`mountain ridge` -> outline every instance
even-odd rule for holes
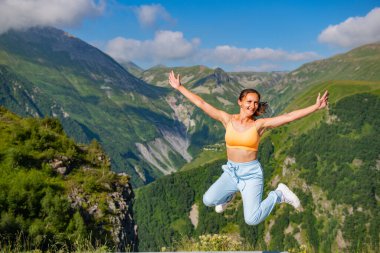
[[[12,31],[0,37],[0,63],[3,67],[1,88],[6,96],[1,103],[24,115],[53,116],[59,118],[70,135],[81,142],[88,143],[94,138],[100,141],[112,159],[112,163],[116,171],[127,171],[136,185],[142,185],[150,182],[161,176],[174,172],[191,160],[200,152],[203,146],[222,141],[223,126],[211,120],[198,108],[193,105],[174,90],[170,88],[167,82],[167,74],[171,68],[159,66],[143,71],[140,79],[130,74],[119,64],[107,55],[82,41],[54,28],[36,28],[23,32]],[[285,107],[297,92],[301,91],[310,84],[300,85],[299,80],[309,80],[312,85],[322,81],[318,76],[300,77],[300,75],[310,75],[309,70],[288,73],[259,73],[244,74],[228,73],[221,69],[211,69],[205,66],[199,65],[191,67],[175,67],[174,71],[181,74],[184,85],[217,108],[223,108],[230,113],[236,113],[235,102],[241,89],[252,85],[262,93],[263,99],[269,102],[276,111]],[[369,64],[370,68],[361,67],[362,71],[377,69],[373,63],[377,56],[363,54],[364,47],[354,54],[363,55],[366,60],[357,61],[357,64]],[[64,51],[69,48],[74,48],[72,53]],[[90,52],[88,59],[85,52]],[[284,91],[278,91],[282,86]]]

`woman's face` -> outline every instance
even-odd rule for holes
[[[238,103],[241,109],[245,113],[248,115],[252,115],[255,113],[259,106],[259,102],[260,102],[258,94],[254,93],[248,93],[242,100],[238,100]]]

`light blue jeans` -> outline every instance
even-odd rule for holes
[[[260,163],[257,159],[249,162],[239,163],[228,161],[227,164],[222,166],[224,172],[220,177],[206,192],[203,197],[203,201],[206,206],[213,206],[225,203],[230,200],[235,192],[240,191],[242,196],[245,222],[249,225],[256,225],[263,221],[271,212],[276,204],[281,201],[281,194],[275,191],[271,191],[266,199],[262,201],[263,187],[264,182],[263,175],[263,171]]]

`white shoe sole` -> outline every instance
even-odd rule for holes
[[[230,200],[223,204],[220,204],[215,206],[215,211],[216,213],[220,213],[224,212],[227,208],[228,205],[234,200],[235,196],[236,195],[233,195]]]
[[[285,202],[293,206],[294,208],[299,209],[300,209],[301,206],[299,198],[284,184],[282,183],[280,183],[277,188],[276,190],[280,190],[282,193],[284,201]]]

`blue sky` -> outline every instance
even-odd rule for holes
[[[291,1],[264,1],[232,0],[228,1],[216,0],[161,1],[71,0],[5,0],[0,2],[0,33],[12,29],[19,29],[37,25],[48,25],[60,28],[104,51],[120,62],[131,61],[146,69],[159,63],[169,66],[188,66],[201,64],[211,67],[221,67],[228,71],[270,71],[293,70],[304,63],[334,55],[364,44],[380,41],[380,1],[369,0]]]

